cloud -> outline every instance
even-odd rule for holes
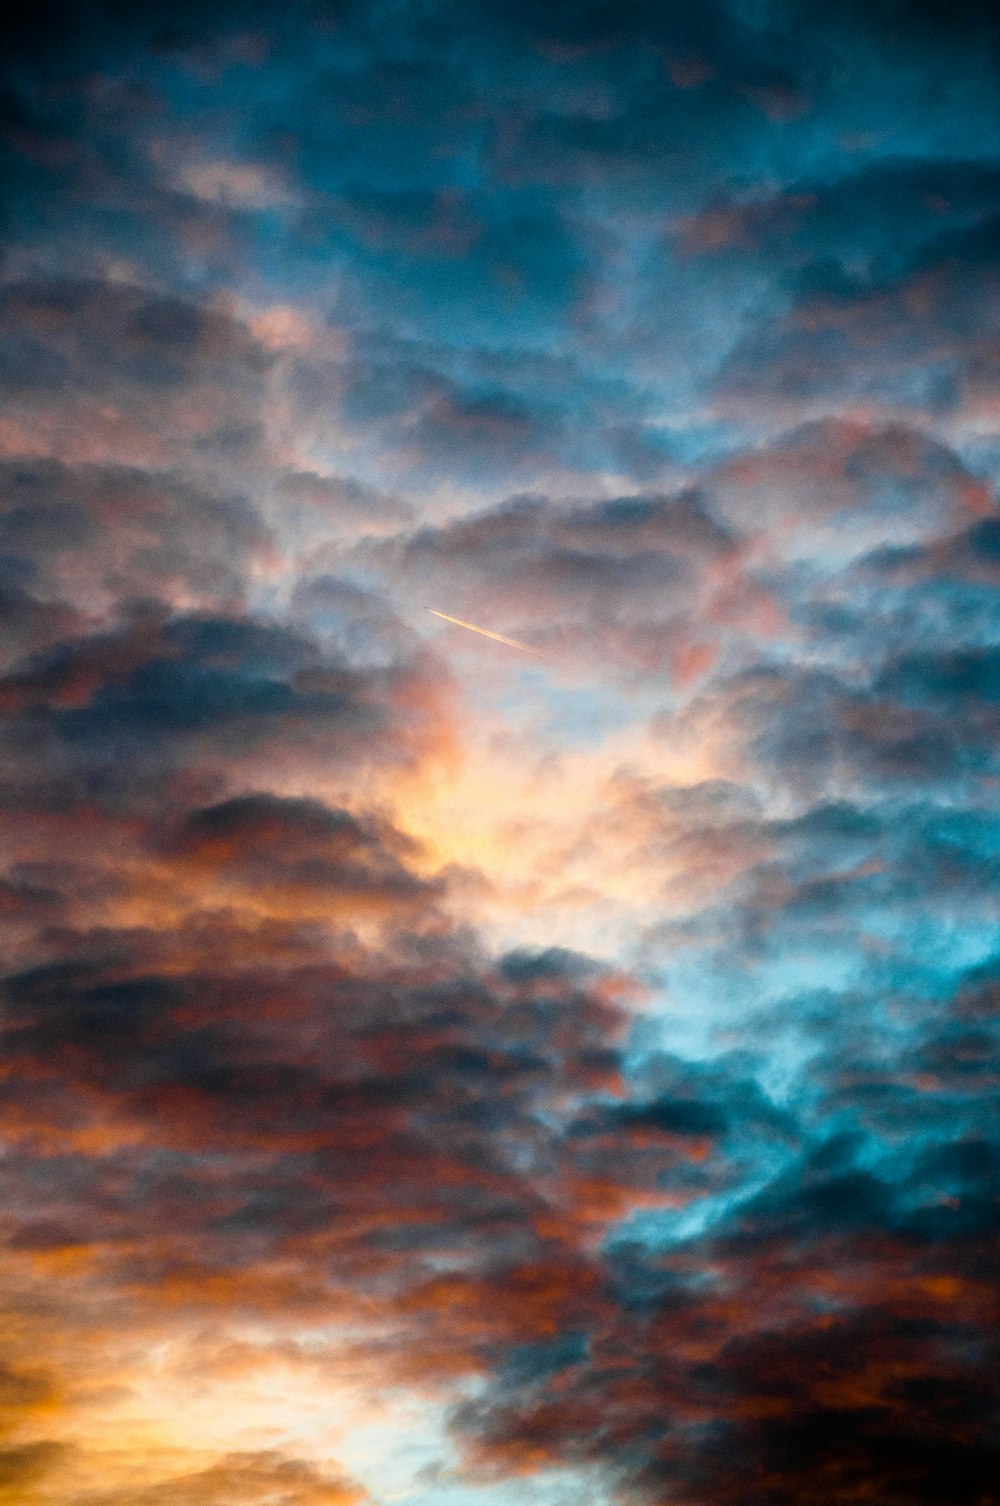
[[[197,1473],[181,1476],[129,1493],[127,1499],[138,1506],[226,1506],[235,1499],[264,1506],[360,1506],[367,1498],[364,1492],[345,1479],[323,1473],[300,1461],[262,1451],[234,1455]],[[126,1500],[124,1494],[88,1493],[84,1499],[96,1506],[118,1506]]]
[[[332,809],[315,800],[282,798],[266,792],[239,796],[187,814],[180,830],[167,839],[167,850],[205,870],[257,892],[281,892],[380,905],[403,906],[408,902],[426,904],[434,886],[416,878],[401,861],[411,843],[373,819],[361,820],[346,811]]]
[[[0,164],[8,213],[0,275],[0,797],[4,1071],[0,1072],[1,1498],[57,1506],[532,1499],[797,1506],[829,1501],[988,1506],[996,1492],[996,953],[998,661],[995,391],[998,116],[996,22],[978,5],[830,5],[806,26],[788,5],[472,4],[453,16],[417,5],[233,3],[211,8],[41,5],[17,18],[1,65]],[[427,618],[426,605],[526,642],[542,654],[519,658]]]
[[[508,631],[543,650],[593,663],[595,639],[612,666],[655,673],[683,653],[691,612],[711,590],[710,573],[725,562],[733,549],[728,533],[713,520],[696,493],[674,497],[637,495],[597,503],[553,506],[544,498],[520,497],[490,512],[364,547],[361,558],[385,571],[396,587],[414,598],[431,598],[460,612],[474,610],[499,630]]]
[[[81,614],[80,626],[100,623],[123,602],[161,599],[189,609],[238,604],[244,599],[248,572],[269,552],[268,534],[244,500],[206,493],[175,475],[150,473],[124,467],[66,466],[51,460],[8,460],[2,469],[4,574],[11,590],[18,592],[18,610],[11,615],[10,630],[25,648],[42,645],[37,634],[48,617],[55,637],[64,637],[74,614]],[[33,605],[26,624],[20,617],[26,601]]]
[[[950,449],[917,430],[898,425],[885,427],[839,420],[826,420],[797,429],[750,455],[739,456],[716,472],[713,499],[726,521],[743,528],[753,547],[794,559],[797,552],[813,556],[827,568],[841,564],[845,556],[892,545],[902,546],[949,532],[989,506],[988,494]]]
[[[813,411],[852,399],[878,411],[927,411],[943,425],[973,425],[988,405],[992,366],[989,307],[996,235],[995,192],[991,192],[978,225],[948,227],[910,248],[910,256],[891,268],[877,262],[868,275],[819,259],[811,264],[791,305],[735,350],[720,382],[720,397],[738,405],[764,401],[790,412]]]
[[[234,319],[196,303],[127,285],[60,279],[37,279],[5,287],[0,308],[0,326],[5,332],[6,359],[0,377],[8,397],[9,448],[36,454],[39,437],[63,458],[93,462],[115,457],[124,439],[135,458],[153,466],[168,464],[179,434],[206,453],[229,437],[238,452],[256,443],[257,406],[270,356]],[[57,412],[49,404],[56,392],[62,398]]]

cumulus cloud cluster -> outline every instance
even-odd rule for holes
[[[0,1090],[0,1501],[59,1506],[354,1506],[390,1497],[435,1506],[601,1501],[760,1506],[879,1500],[889,1506],[990,1506],[997,1494],[997,942],[1000,524],[996,518],[996,230],[1000,208],[1000,29],[974,3],[834,4],[808,23],[788,4],[335,4],[64,7],[56,0],[19,16],[1,69],[0,136],[6,219],[0,265],[0,906],[5,932]],[[427,606],[531,645],[531,657],[426,616]]]

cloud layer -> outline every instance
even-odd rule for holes
[[[546,1506],[581,1501],[661,1506],[991,1506],[997,1496],[997,1072],[1000,639],[996,416],[1000,29],[977,4],[832,4],[807,24],[790,4],[338,4],[67,7],[55,0],[18,15],[0,71],[4,234],[0,264],[0,907],[5,929],[0,1087],[0,1501],[38,1506]],[[531,646],[531,656],[428,615],[426,607]]]

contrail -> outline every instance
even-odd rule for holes
[[[539,651],[519,641],[480,627],[437,611],[428,607],[427,609],[432,615],[518,650],[537,655]]]

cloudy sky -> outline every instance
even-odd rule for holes
[[[997,1506],[1000,1480],[1000,1102],[1000,20],[972,0],[284,0],[38,0],[19,9],[0,64],[0,799],[3,1002],[0,1080],[0,1504],[40,1506]]]

